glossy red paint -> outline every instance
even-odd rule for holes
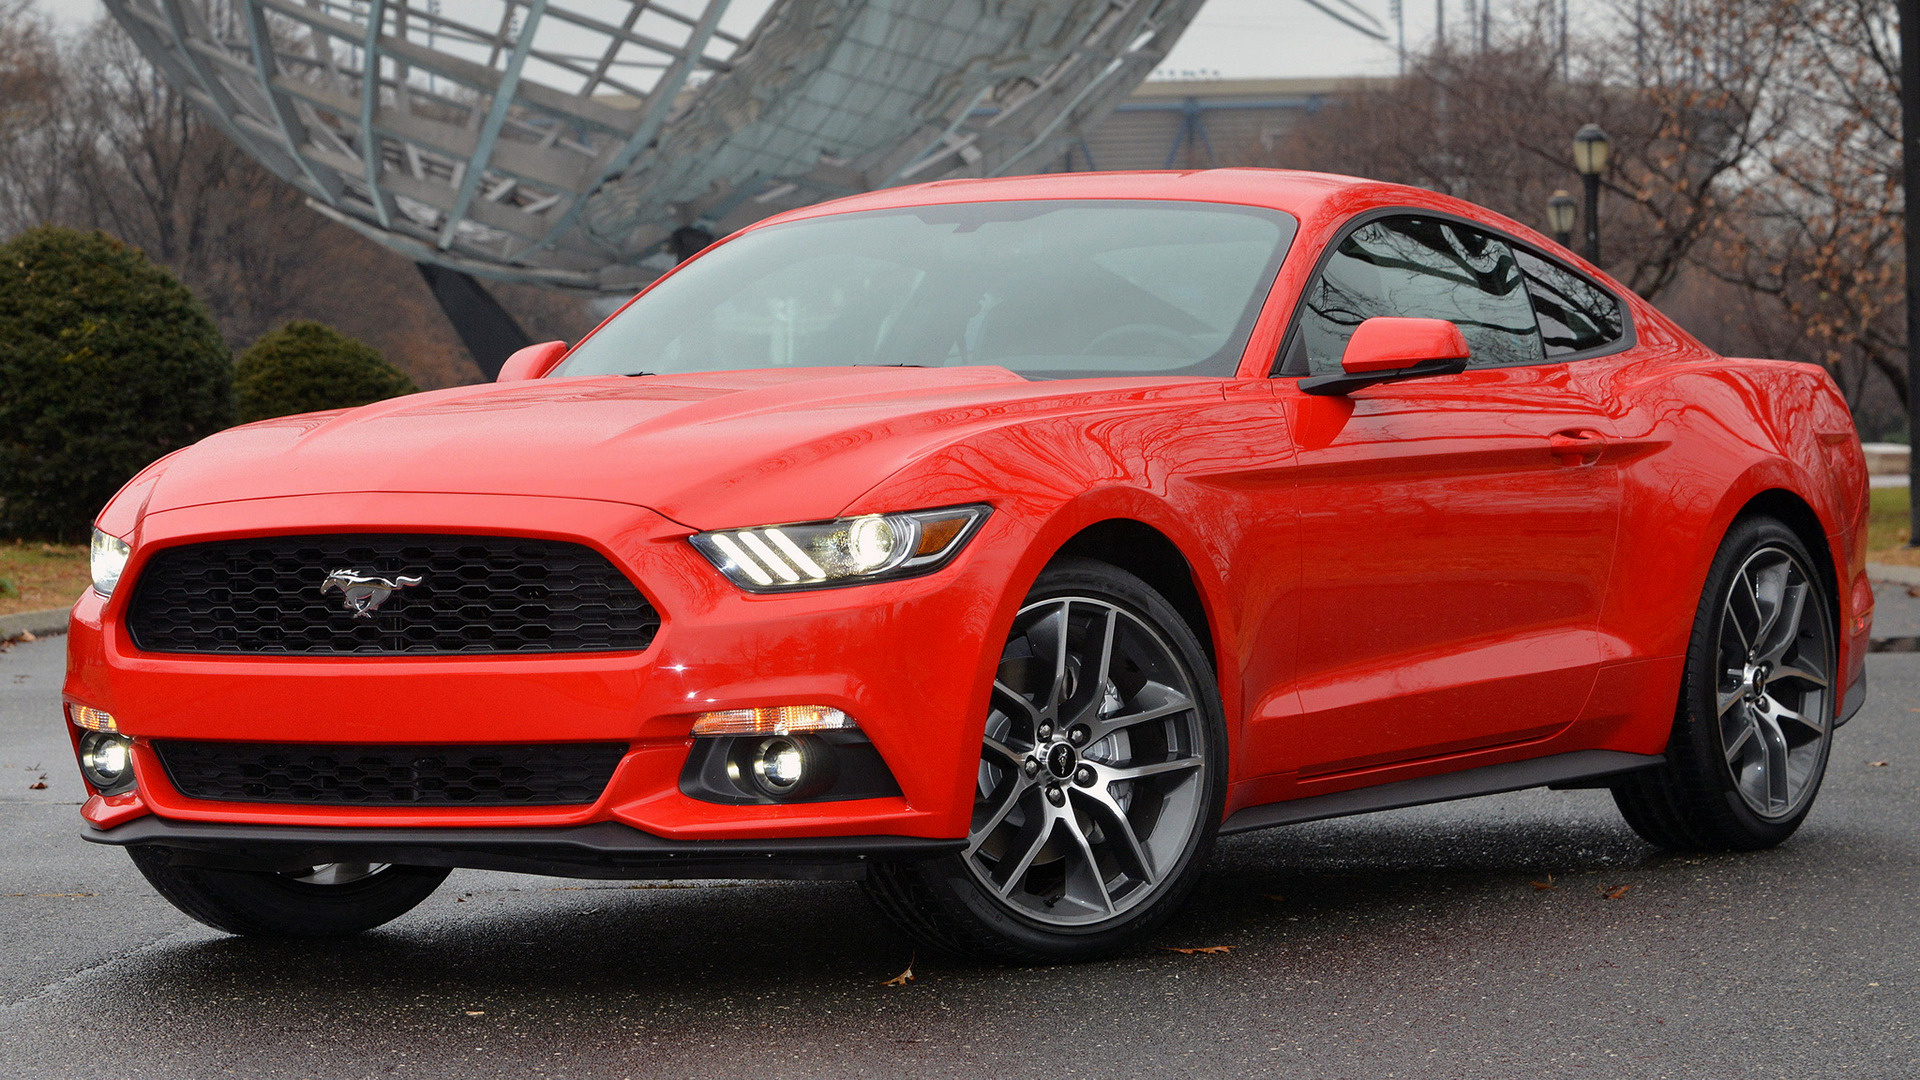
[[[128,592],[85,596],[73,612],[66,697],[113,712],[137,741],[138,794],[89,801],[83,813],[102,828],[148,812],[179,819],[318,825],[553,825],[615,820],[670,838],[966,835],[994,664],[1022,599],[1045,564],[1085,530],[1120,519],[1155,529],[1184,555],[1205,619],[1231,735],[1229,813],[1248,806],[1578,749],[1659,753],[1671,726],[1689,625],[1719,537],[1757,501],[1803,520],[1834,584],[1845,686],[1860,678],[1872,608],[1864,573],[1866,470],[1844,403],[1819,367],[1717,356],[1624,288],[1636,342],[1611,356],[1410,380],[1322,398],[1268,373],[1318,256],[1354,216],[1386,206],[1445,211],[1518,237],[1605,281],[1603,274],[1524,226],[1435,192],[1315,174],[1223,170],[947,182],[853,197],[774,220],[895,206],[1035,198],[1185,199],[1282,208],[1301,224],[1233,377],[1028,381],[1002,369],[795,369],[665,377],[518,381],[429,392],[345,412],[284,418],[232,429],[154,465],[104,509],[98,526],[134,545],[125,582],[161,547],[221,537],[337,531],[486,532],[575,540],[601,551],[634,580],[663,614],[663,631],[645,652],[536,657],[224,658],[141,654],[121,627]],[[589,808],[367,809],[224,804],[184,798],[168,784],[146,741],[166,736],[293,741],[623,740],[633,746],[603,798]],[[677,790],[696,711],[801,702],[834,706],[856,717],[900,782],[899,798],[770,806],[714,805]],[[995,512],[952,565],[921,579],[776,595],[749,595],[730,584],[686,542],[693,531],[988,501]]]
[[[513,353],[504,363],[497,378],[496,382],[513,382],[540,378],[554,368],[570,349],[565,341],[551,341],[528,346]]]
[[[1350,373],[1370,373],[1402,370],[1425,361],[1438,360],[1466,360],[1469,356],[1469,347],[1459,328],[1444,319],[1374,317],[1366,320],[1357,327],[1341,358],[1342,369]]]

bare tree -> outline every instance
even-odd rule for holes
[[[315,319],[371,344],[427,388],[475,381],[480,375],[410,262],[309,210],[300,194],[244,153],[182,94],[155,73],[117,25],[107,21],[62,40],[20,0],[0,0],[0,238],[41,223],[103,229],[144,250],[176,273],[208,305],[229,344],[238,350],[291,319]],[[524,319],[571,338],[589,324],[580,299],[534,289],[503,290],[501,300]]]
[[[1727,219],[1727,205],[1745,185],[1745,173],[1793,116],[1779,98],[1794,4],[1781,0],[1740,0],[1707,5],[1685,0],[1649,0],[1645,41],[1629,41],[1630,28],[1575,44],[1579,59],[1571,83],[1563,76],[1549,4],[1525,8],[1492,50],[1467,52],[1438,49],[1413,61],[1407,79],[1355,95],[1305,124],[1272,160],[1411,183],[1468,198],[1544,228],[1543,213],[1553,190],[1580,186],[1571,155],[1571,135],[1586,123],[1599,123],[1610,134],[1614,162],[1605,181],[1602,228],[1608,270],[1640,294],[1653,297],[1669,287]]]
[[[0,236],[43,222],[62,220],[77,209],[80,198],[69,167],[89,137],[71,110],[71,84],[61,46],[46,18],[31,7],[31,0],[0,0]]]
[[[1395,180],[1455,193],[1539,226],[1555,188],[1579,189],[1569,141],[1579,126],[1596,121],[1610,134],[1614,161],[1605,179],[1601,227],[1606,269],[1639,293],[1688,310],[1718,344],[1825,364],[1857,410],[1885,421],[1887,396],[1906,402],[1896,0],[1642,0],[1573,48],[1572,79],[1565,78],[1545,9],[1528,7],[1493,50],[1468,53],[1440,49],[1414,60],[1405,80],[1357,93],[1311,120],[1265,160]]]
[[[1855,398],[1866,391],[1866,371],[1878,372],[1904,404],[1908,399],[1904,305],[1903,213],[1897,5],[1893,0],[1803,0],[1795,9],[1793,107],[1798,120],[1771,140],[1735,210],[1743,228],[1730,232],[1711,266],[1722,276],[1774,299],[1802,331],[1810,357],[1839,372]]]

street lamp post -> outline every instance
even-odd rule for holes
[[[1576,212],[1576,201],[1564,190],[1556,190],[1549,199],[1547,205],[1547,220],[1551,234],[1557,243],[1564,247],[1570,246],[1572,229],[1574,225]]]
[[[1909,345],[1907,359],[1910,517],[1908,547],[1920,547],[1920,452],[1912,448],[1920,447],[1920,0],[1901,0],[1900,9],[1902,130],[1904,183],[1906,324]]]
[[[1600,261],[1598,218],[1599,180],[1607,165],[1610,151],[1609,137],[1598,125],[1590,123],[1581,128],[1574,136],[1574,158],[1576,167],[1582,178],[1585,190],[1586,242],[1586,258],[1597,266]]]

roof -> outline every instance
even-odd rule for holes
[[[861,194],[792,211],[767,221],[793,220],[822,214],[956,202],[1062,198],[1155,199],[1219,202],[1268,207],[1298,213],[1312,210],[1335,193],[1365,187],[1398,188],[1381,182],[1326,173],[1255,168],[1056,173],[998,178],[952,179]]]
[[[953,179],[860,194],[789,211],[748,226],[743,232],[776,223],[849,212],[947,203],[1056,199],[1128,199],[1212,202],[1272,208],[1293,214],[1307,231],[1331,226],[1369,208],[1398,206],[1447,213],[1480,222],[1536,245],[1548,242],[1535,229],[1484,207],[1428,189],[1351,176],[1294,170],[1237,167],[1204,170],[1055,173],[1001,178]]]

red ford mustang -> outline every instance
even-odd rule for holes
[[[129,483],[97,519],[93,588],[74,610],[64,699],[89,798],[87,839],[124,847],[160,893],[193,917],[232,933],[333,934],[368,929],[407,911],[457,866],[611,878],[858,877],[888,916],[933,944],[1022,961],[1111,953],[1167,918],[1190,890],[1216,834],[1540,785],[1607,786],[1639,834],[1668,848],[1753,849],[1781,842],[1809,813],[1836,728],[1860,707],[1872,600],[1864,569],[1865,467],[1847,408],[1819,367],[1718,356],[1588,264],[1513,221],[1431,192],[1326,175],[1228,170],[949,182],[864,195],[780,216],[737,234],[665,277],[577,346],[539,345],[514,357],[499,382],[237,427],[163,460]]]

